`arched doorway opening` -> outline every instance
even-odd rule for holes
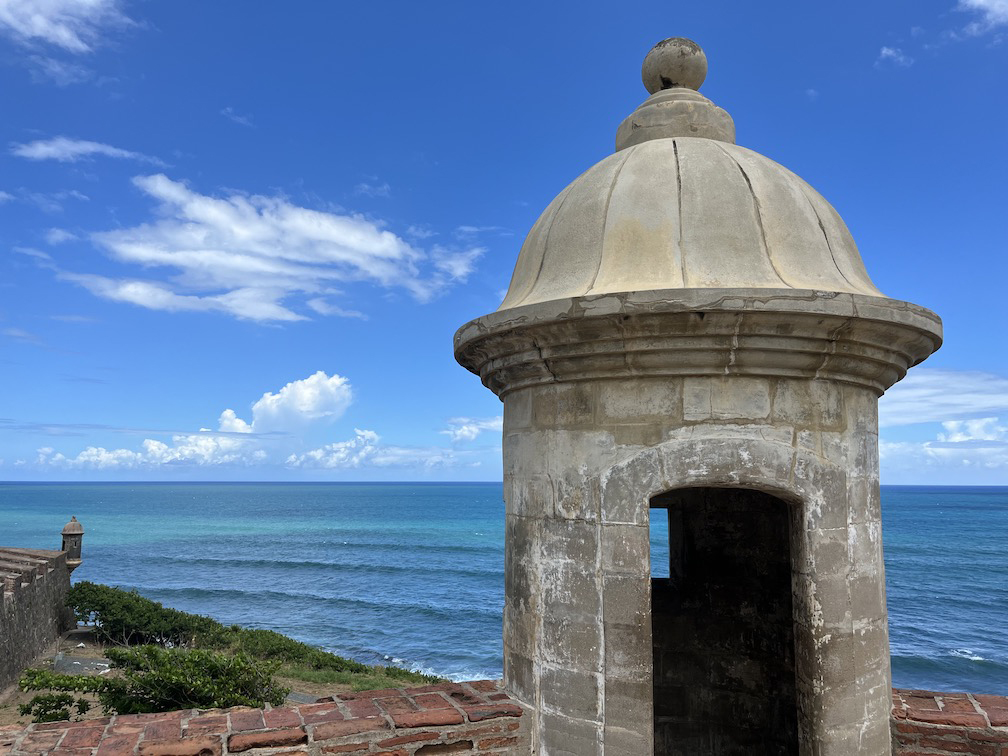
[[[654,564],[651,592],[654,687],[655,754],[798,754],[798,715],[793,614],[792,559],[796,514],[786,501],[758,490],[707,487],[676,489],[651,497],[650,508],[668,510],[668,569]]]

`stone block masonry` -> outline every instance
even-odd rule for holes
[[[64,607],[65,596],[70,587],[70,575],[64,551],[0,548],[0,690],[16,682],[21,670],[28,666],[73,623],[72,613]]]
[[[531,742],[523,708],[491,680],[462,683],[447,683],[404,689],[389,689],[343,694],[311,704],[292,707],[201,712],[193,710],[150,714],[117,716],[78,722],[60,722],[0,728],[0,756],[217,756],[242,753],[251,756],[328,756],[341,753],[353,756],[405,756],[531,754]]]

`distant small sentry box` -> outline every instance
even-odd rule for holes
[[[67,563],[68,567],[71,572],[82,563],[82,539],[84,532],[82,525],[78,522],[75,516],[72,516],[70,521],[66,524],[62,530],[62,544],[61,548],[67,555]]]

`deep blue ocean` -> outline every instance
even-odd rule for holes
[[[59,548],[61,526],[74,514],[84,526],[84,561],[73,577],[129,588],[172,607],[212,616],[224,622],[271,629],[368,663],[396,663],[459,680],[501,676],[504,508],[501,484],[0,484],[0,546]],[[894,685],[898,687],[1008,694],[1008,488],[882,487],[883,521]],[[653,561],[660,564],[667,540],[657,527],[652,538]]]

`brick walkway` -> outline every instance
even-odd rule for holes
[[[241,753],[247,756],[327,756],[331,754],[399,756],[433,756],[437,754],[528,754],[531,750],[522,708],[491,680],[342,694],[331,700],[291,707],[202,712],[192,711],[120,716],[72,723],[65,722],[0,728],[0,756],[126,756],[223,756]],[[892,723],[896,756],[1008,756],[1008,697],[894,689]]]
[[[897,689],[893,691],[893,718],[892,725],[894,740],[898,747],[894,752],[903,756],[938,756],[971,754],[975,756],[1008,756],[1008,697],[1001,696]]]
[[[491,680],[341,694],[331,700],[291,707],[200,712],[194,710],[164,713],[116,716],[72,723],[60,722],[0,728],[0,756],[126,756],[217,756],[250,752],[248,756],[355,754],[395,756],[426,756],[436,754],[483,754],[529,752],[528,737],[522,724],[522,709]]]

